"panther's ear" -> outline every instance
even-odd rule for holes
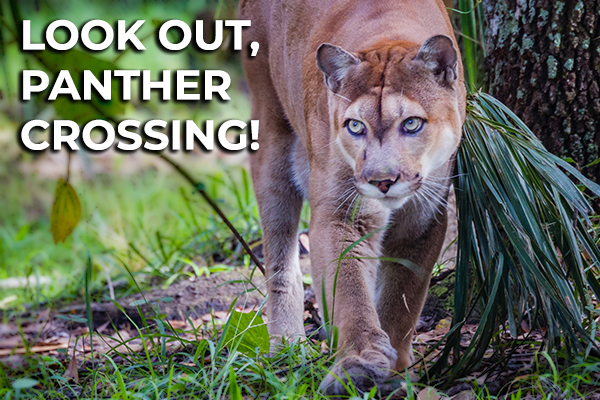
[[[318,68],[323,72],[326,85],[334,92],[336,92],[340,89],[342,80],[347,74],[349,70],[360,62],[359,58],[353,54],[337,46],[327,43],[322,43],[319,47],[316,53],[316,59]]]
[[[453,42],[448,36],[442,35],[437,35],[426,40],[420,48],[415,59],[423,62],[428,69],[430,69],[440,84],[450,85],[456,81],[458,77],[458,55]]]

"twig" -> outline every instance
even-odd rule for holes
[[[253,252],[250,247],[237,230],[231,223],[215,202],[197,182],[192,178],[190,174],[173,160],[161,153],[157,154],[173,166],[196,190],[207,202],[220,217],[243,247],[254,263],[261,271],[265,275],[266,275],[264,267],[260,261]]]
[[[67,150],[68,157],[67,166],[66,179],[64,180],[68,183],[70,178],[70,174],[71,156],[71,151]]]

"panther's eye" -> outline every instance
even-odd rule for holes
[[[346,127],[350,134],[357,136],[365,134],[366,130],[366,129],[365,125],[361,122],[360,121],[351,119],[351,120],[346,121]]]
[[[424,123],[423,119],[422,119],[418,117],[409,117],[402,122],[401,130],[406,133],[412,134],[416,133],[422,129]]]

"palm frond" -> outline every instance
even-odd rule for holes
[[[575,356],[593,341],[584,322],[593,297],[600,299],[599,269],[600,253],[589,216],[592,210],[585,188],[593,195],[600,196],[600,186],[586,178],[571,165],[547,151],[522,121],[504,105],[489,95],[477,93],[469,95],[463,141],[457,155],[457,176],[455,184],[459,218],[458,257],[456,269],[454,325],[446,339],[446,345],[439,360],[430,370],[431,374],[451,379],[458,377],[477,367],[501,325],[514,337],[519,336],[523,319],[533,328],[545,327],[546,331],[546,346],[550,352],[554,346],[561,346],[569,356]],[[469,346],[465,349],[460,346],[461,328],[475,308],[480,311],[480,324]],[[576,185],[569,175],[581,184]],[[447,364],[452,353],[452,364]]]

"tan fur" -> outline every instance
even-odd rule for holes
[[[334,375],[346,381],[345,370],[360,391],[387,380],[392,369],[402,371],[412,363],[411,334],[423,305],[432,269],[442,247],[446,226],[445,199],[465,112],[465,94],[460,61],[445,69],[436,68],[437,56],[451,54],[457,48],[442,0],[285,0],[241,0],[239,18],[252,20],[252,27],[245,32],[245,49],[252,40],[261,43],[256,58],[244,53],[244,64],[252,95],[252,118],[261,120],[260,149],[251,156],[252,173],[263,229],[268,282],[268,325],[271,336],[303,336],[303,291],[298,261],[297,232],[302,201],[307,193],[311,208],[310,234],[314,289],[319,295],[325,287],[328,311],[339,331],[339,357],[335,367],[322,383],[325,393],[338,395],[346,392]],[[401,134],[401,125],[410,116],[426,120],[423,130],[415,135]],[[344,125],[351,118],[365,124],[369,133],[359,138],[349,134]],[[335,303],[332,295],[339,257],[344,249],[368,233],[372,235],[360,242],[341,261],[337,277]],[[377,181],[394,182],[385,195],[375,186]],[[405,264],[377,259],[383,257],[406,260]],[[438,34],[452,38],[430,39]]]

